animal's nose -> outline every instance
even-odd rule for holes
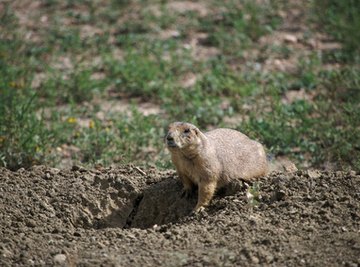
[[[173,137],[169,134],[166,136],[166,142],[168,147],[176,147],[176,144]]]

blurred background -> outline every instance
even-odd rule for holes
[[[292,160],[299,168],[348,169],[360,170],[360,1],[352,0],[285,1],[281,0],[174,1],[108,0],[36,0],[0,0],[0,165],[14,170],[38,164],[64,168],[77,164],[88,166],[108,166],[113,164],[132,163],[143,166],[171,167],[169,156],[163,144],[166,127],[172,121],[189,121],[205,130],[221,127],[229,127],[239,130],[263,143],[275,160]]]

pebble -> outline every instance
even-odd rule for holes
[[[59,254],[55,255],[53,259],[54,259],[54,263],[63,265],[64,264],[65,264],[67,258],[65,254]]]
[[[315,179],[320,177],[321,175],[321,173],[319,171],[315,170],[308,170],[307,173],[308,177],[313,178]]]
[[[284,40],[287,42],[292,43],[297,43],[298,40],[296,36],[295,35],[287,34],[284,36]]]
[[[29,219],[26,221],[26,225],[29,227],[35,227],[36,225],[36,224],[35,220],[31,219]]]
[[[258,264],[259,263],[259,259],[255,256],[251,256],[251,260],[253,263]]]

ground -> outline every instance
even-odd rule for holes
[[[360,84],[359,23],[360,1],[206,0],[191,1],[87,0],[70,1],[48,0],[1,0],[0,9],[0,266],[330,266],[360,266],[360,260]],[[235,182],[219,192],[205,211],[199,214],[191,214],[197,198],[181,199],[181,186],[162,141],[168,124],[174,121],[194,122],[203,131],[221,127],[238,129],[264,145],[275,166],[289,172],[275,172],[251,184]]]
[[[218,193],[207,210],[199,214],[190,214],[196,202],[196,197],[188,199],[181,198],[181,185],[174,171],[159,171],[154,168],[144,169],[131,165],[125,165],[112,168],[85,169],[75,166],[67,171],[43,166],[35,166],[28,170],[23,169],[13,172],[4,168],[0,169],[0,200],[1,205],[0,224],[0,266],[47,266],[51,265],[78,266],[279,266],[360,266],[360,175],[354,171],[344,172],[334,172],[310,170],[290,173],[275,172],[251,184],[235,183]]]

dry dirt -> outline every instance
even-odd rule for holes
[[[40,166],[27,170],[21,169],[15,172],[0,168],[0,266],[60,265],[65,266],[257,266],[360,266],[360,174],[353,172],[298,171],[293,173],[274,173],[260,180],[256,184],[259,188],[258,204],[249,201],[246,186],[241,183],[235,183],[219,193],[205,212],[194,215],[190,213],[196,202],[196,198],[186,199],[181,198],[181,185],[173,171],[144,170],[132,165],[95,170],[87,170],[76,166],[69,170],[61,170]]]

